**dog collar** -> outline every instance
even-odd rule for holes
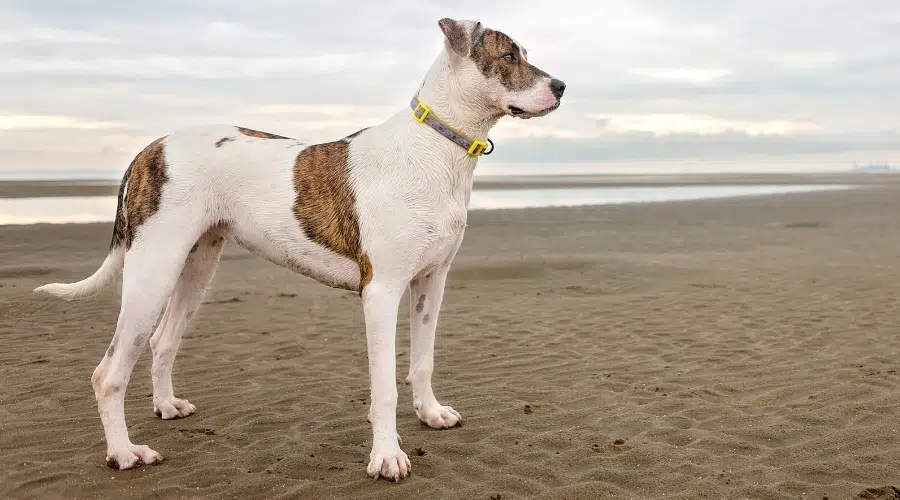
[[[468,138],[453,129],[434,116],[429,107],[420,101],[417,94],[413,98],[410,104],[414,118],[421,123],[425,123],[446,137],[466,150],[467,154],[471,156],[478,157],[482,155],[488,155],[492,153],[494,148],[493,142],[489,139],[485,142]],[[491,150],[486,150],[489,144]]]

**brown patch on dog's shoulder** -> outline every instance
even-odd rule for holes
[[[360,281],[358,289],[360,294],[361,295],[366,286],[371,282],[372,278],[372,267],[371,263],[367,254],[363,253],[358,263],[360,271]]]
[[[264,139],[290,139],[290,138],[269,133],[246,128],[242,127],[237,127],[237,129],[241,134],[252,137]]]
[[[153,215],[158,211],[162,192],[163,185],[168,182],[167,167],[165,162],[164,137],[157,139],[143,149],[134,159],[125,173],[119,194],[120,199],[114,229],[112,246],[115,247],[124,242],[126,249],[130,249],[136,235],[137,230]]]
[[[546,75],[546,73],[528,63],[518,45],[508,35],[495,30],[487,29],[477,38],[471,57],[484,76],[488,78],[498,78],[505,88],[514,91],[524,90],[533,86],[536,80]]]
[[[305,234],[309,239],[356,262],[360,270],[360,282],[357,291],[361,292],[372,279],[372,266],[367,255],[362,251],[355,197],[349,182],[348,153],[348,142],[343,140],[307,146],[296,158],[293,174],[293,182],[296,195],[293,210],[294,214]]]
[[[215,142],[215,147],[219,148],[224,144],[235,140],[235,138],[231,137],[224,137]]]

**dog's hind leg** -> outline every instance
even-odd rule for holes
[[[163,457],[146,446],[132,444],[126,425],[124,411],[125,392],[135,363],[151,335],[155,323],[175,287],[189,251],[200,232],[191,227],[191,213],[173,213],[162,218],[160,212],[155,219],[140,226],[141,233],[125,256],[122,284],[121,305],[115,334],[106,355],[94,371],[92,381],[107,445],[107,466],[121,470],[160,462]]]
[[[440,429],[454,427],[462,421],[460,414],[450,406],[441,405],[434,395],[431,382],[434,369],[434,352],[436,325],[443,298],[445,284],[449,267],[443,266],[413,280],[409,284],[410,339],[411,345],[410,368],[406,381],[412,385],[414,409],[419,420],[432,428]]]
[[[224,246],[222,237],[212,231],[208,231],[195,243],[186,259],[180,276],[161,320],[149,342],[153,355],[151,372],[153,387],[153,411],[163,419],[173,419],[190,415],[195,411],[195,406],[186,400],[175,397],[173,388],[172,377],[173,366],[182,336],[199,306],[213,277]]]

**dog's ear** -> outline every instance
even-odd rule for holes
[[[468,57],[472,53],[475,37],[481,27],[481,23],[476,21],[461,21],[448,18],[444,18],[438,21],[439,26],[446,38],[446,42],[451,49],[460,57]]]

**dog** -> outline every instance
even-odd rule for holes
[[[131,443],[124,416],[124,395],[134,364],[148,342],[152,351],[153,410],[162,419],[188,417],[196,407],[173,393],[172,368],[183,333],[211,283],[226,240],[260,257],[331,287],[357,292],[363,306],[372,399],[368,413],[373,439],[366,472],[370,477],[399,481],[412,470],[396,427],[397,402],[395,340],[398,307],[405,291],[409,292],[411,358],[408,375],[416,417],[433,429],[452,428],[463,421],[459,412],[437,400],[431,385],[436,327],[448,272],[463,239],[474,172],[478,159],[494,150],[487,133],[503,117],[536,118],[558,109],[566,84],[528,62],[526,49],[510,36],[474,21],[443,18],[437,23],[443,34],[443,46],[408,105],[379,124],[332,142],[305,144],[295,139],[242,127],[209,125],[182,129],[154,140],[138,153],[125,172],[118,193],[113,232],[108,254],[95,274],[72,284],[51,283],[34,289],[69,301],[95,295],[122,274],[121,303],[115,333],[91,380],[107,444],[106,465],[119,471],[162,462],[162,456],[147,446]]]

